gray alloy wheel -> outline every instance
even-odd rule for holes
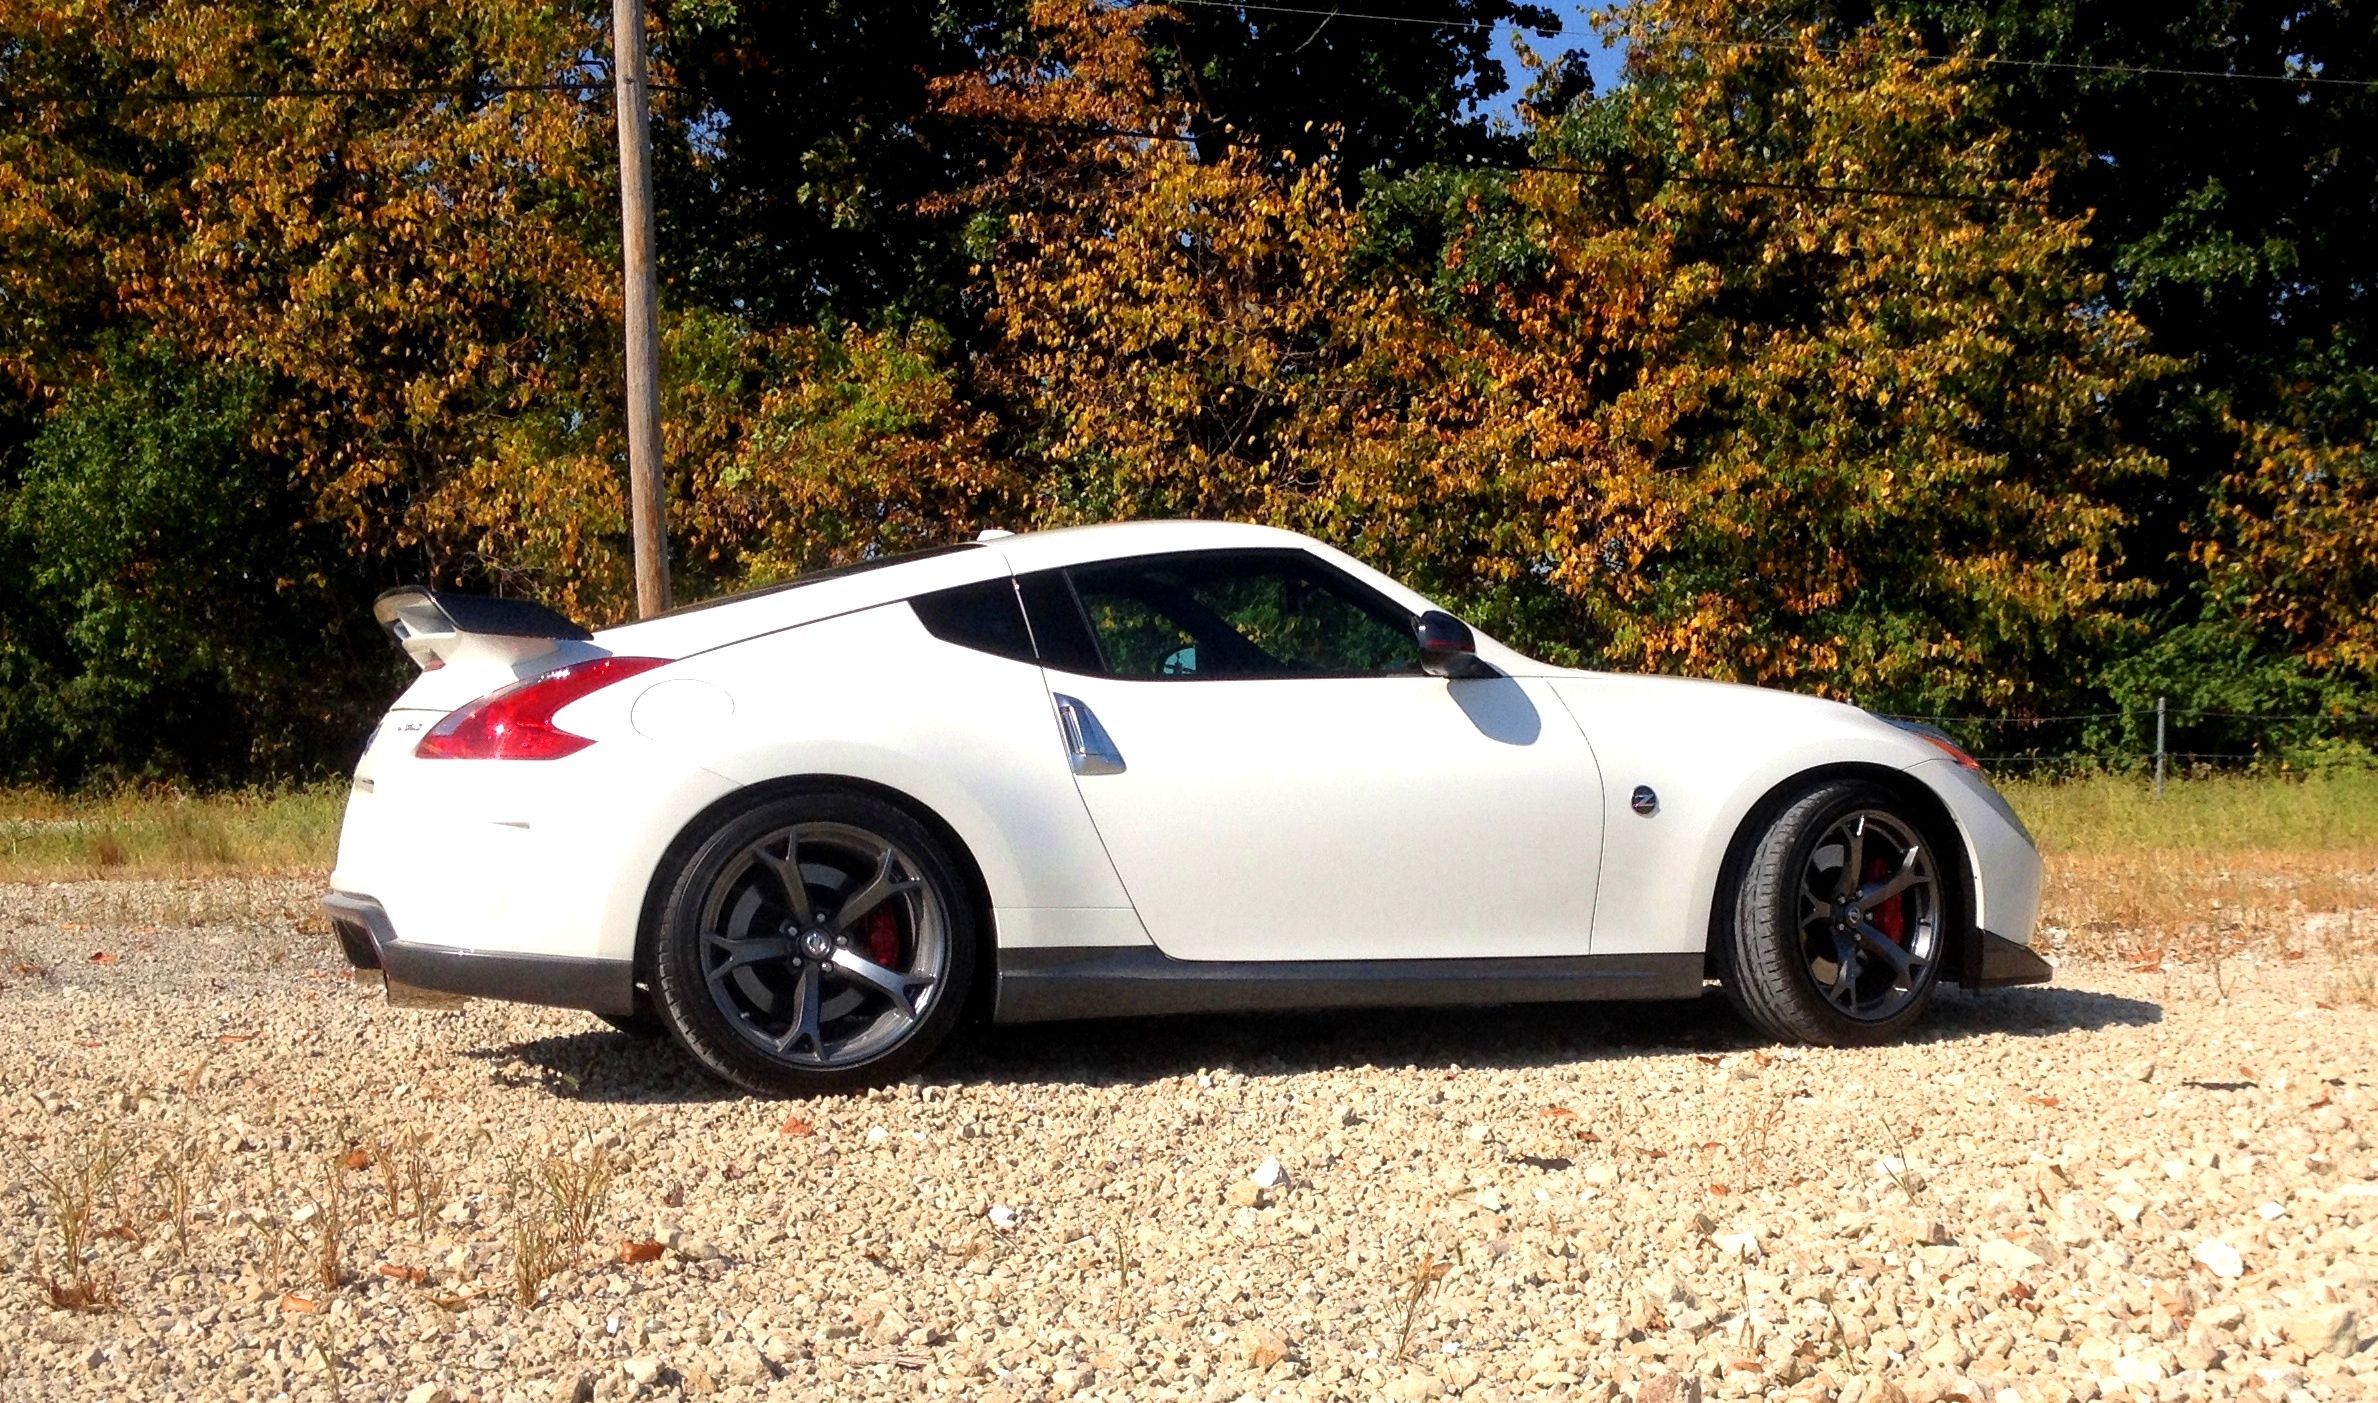
[[[1910,1006],[1926,987],[1942,943],[1941,892],[1937,866],[1926,840],[1903,820],[1883,809],[1861,808],[1832,822],[1801,866],[1799,934],[1806,966],[1829,1006],[1859,1021],[1886,1021]]]
[[[1755,837],[1731,875],[1732,909],[1714,934],[1720,974],[1729,996],[1748,1021],[1781,1040],[1824,1044],[1870,1044],[1894,1038],[1920,1017],[1937,987],[1954,917],[1952,885],[1932,840],[1897,795],[1869,781],[1838,781],[1814,785],[1793,800]]]
[[[870,795],[822,792],[778,797],[729,822],[698,850],[673,887],[656,945],[656,998],[681,1040],[706,1065],[747,1088],[771,1094],[842,1090],[894,1080],[928,1054],[957,1019],[971,976],[976,926],[970,904],[936,838],[902,810]]]

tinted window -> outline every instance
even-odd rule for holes
[[[1006,577],[947,589],[913,598],[910,603],[928,631],[946,642],[1020,661],[1033,661],[1034,651],[1013,582]]]
[[[1097,648],[1089,633],[1073,591],[1062,570],[1047,570],[1020,575],[1015,579],[1042,664],[1049,668],[1093,675],[1101,670]]]
[[[1082,567],[1069,571],[1082,615],[1108,673],[1119,677],[1195,679],[1415,674],[1420,664],[1410,621],[1401,610],[1301,551],[1259,551],[1158,556]]]

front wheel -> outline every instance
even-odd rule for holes
[[[1731,1001],[1750,1023],[1782,1041],[1831,1045],[1866,1045],[1892,1040],[1918,1020],[1935,992],[1951,929],[1951,894],[1931,839],[1898,796],[1874,783],[1853,780],[1816,784],[1788,804],[1751,843],[1731,876],[1734,901],[1715,936],[1720,974]]]
[[[903,809],[867,794],[813,789],[775,796],[731,818],[698,847],[678,875],[662,910],[655,948],[654,1002],[690,1052],[716,1074],[766,1096],[832,1093],[885,1084],[907,1073],[933,1051],[960,1017],[975,965],[977,914],[944,844]]]

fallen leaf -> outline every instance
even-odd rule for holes
[[[1709,1193],[1715,1196],[1727,1196],[1731,1191],[1728,1185],[1720,1183],[1713,1183],[1708,1186]]]
[[[1554,1105],[1542,1109],[1539,1114],[1544,1118],[1561,1119],[1575,1119],[1578,1113],[1564,1105]]]
[[[778,1135],[788,1137],[805,1137],[814,1133],[814,1126],[812,1122],[796,1114],[791,1114],[779,1128]]]
[[[89,963],[96,965],[113,965],[119,963],[119,956],[113,953],[105,951],[95,951],[89,957]]]
[[[253,1032],[229,1033],[218,1035],[216,1040],[220,1044],[228,1045],[246,1042],[255,1039],[257,1034]]]
[[[664,1248],[659,1241],[650,1239],[623,1241],[618,1248],[618,1260],[624,1264],[636,1264],[656,1261],[662,1256]]]
[[[1774,1059],[1768,1054],[1754,1049],[1751,1054],[1757,1065],[1764,1067],[1772,1064]]]
[[[2326,1000],[2315,1000],[2316,1007],[2322,1010],[2334,1011],[2336,1005]],[[19,973],[25,973],[26,971],[20,968]]]
[[[2007,1293],[2010,1298],[2018,1302],[2030,1300],[2035,1294],[2034,1289],[2026,1283],[2018,1280],[2010,1285]]]
[[[136,1243],[143,1241],[141,1234],[128,1223],[119,1223],[106,1231],[104,1235]]]
[[[279,1299],[278,1305],[284,1314],[306,1314],[319,1313],[322,1309],[321,1303],[310,1298],[293,1293],[284,1293]]]
[[[428,1275],[423,1268],[387,1263],[383,1263],[376,1268],[377,1273],[384,1277],[417,1285],[425,1283]]]
[[[1722,1064],[1722,1057],[1711,1055],[1696,1055],[1696,1059],[1706,1065],[1715,1067]]]
[[[70,921],[61,923],[59,928],[65,932],[78,932],[88,929],[87,925],[83,923]]]
[[[100,1048],[103,1044],[97,1040],[84,1040],[78,1039],[75,1044],[79,1047],[89,1049]]]
[[[2159,953],[2150,958],[2131,964],[2129,968],[2130,972],[2138,974],[2148,974],[2160,972],[2163,968],[2163,956]]]
[[[365,1149],[359,1147],[349,1150],[339,1161],[343,1167],[351,1171],[360,1170],[370,1167],[373,1162],[373,1156]]]
[[[2037,1106],[2053,1109],[2060,1107],[2060,1099],[2053,1095],[2042,1095],[2037,1094],[2025,1096],[2025,1100]]]
[[[1597,1143],[1601,1142],[1601,1137],[1593,1131],[1585,1129],[1580,1129],[1575,1132],[1576,1137],[1580,1142]]]

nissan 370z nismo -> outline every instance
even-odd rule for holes
[[[1737,686],[1551,667],[1484,638],[1413,592],[1323,544],[1267,527],[1175,521],[1004,535],[846,567],[594,634],[535,604],[400,588],[377,601],[376,616],[422,670],[377,728],[358,766],[326,906],[348,957],[397,985],[579,1008],[634,1030],[667,1032],[717,1075],[764,1094],[838,1090],[896,1079],[924,1059],[971,1006],[1002,1022],[1238,1010],[1691,997],[1716,978],[1748,1021],[1782,1040],[1861,1045],[1897,1036],[1920,1017],[1943,979],[1988,986],[2047,978],[2030,942],[2042,865],[2019,818],[1948,739],[1829,701]]]

